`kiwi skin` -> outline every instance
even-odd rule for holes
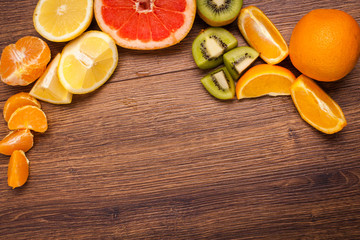
[[[232,18],[227,19],[223,20],[214,20],[210,18],[203,14],[199,7],[198,7],[197,8],[197,12],[200,18],[204,21],[209,25],[215,27],[219,27],[227,25],[235,21],[238,16],[239,16],[240,12],[243,2],[242,0],[234,0],[240,2],[240,6]],[[199,6],[201,4],[201,0],[197,0],[197,6]],[[202,1],[203,3],[204,1],[202,0]]]
[[[201,82],[207,91],[214,97],[221,100],[229,100],[234,99],[235,95],[235,85],[234,81],[231,76],[226,67],[222,67],[213,71],[212,72],[201,79]],[[216,73],[223,72],[224,75],[227,81],[228,89],[221,89],[221,84],[217,83],[215,83],[213,75],[218,74]]]

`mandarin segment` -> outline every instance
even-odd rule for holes
[[[15,94],[8,98],[8,99],[5,103],[3,111],[3,115],[6,122],[8,122],[10,118],[14,111],[20,107],[22,107],[28,105],[37,106],[35,107],[41,108],[41,104],[33,97],[28,93],[24,92],[20,92],[20,93]]]
[[[42,133],[46,131],[48,127],[47,118],[44,112],[39,108],[34,106],[29,105],[18,108],[13,114],[12,114],[8,122],[8,127],[10,130],[25,129],[30,129],[37,132],[41,132]]]
[[[292,85],[291,88],[291,96],[296,107],[300,115],[305,121],[318,130],[327,134],[332,134],[337,132],[343,129],[347,124],[345,117],[342,110],[338,104],[316,84],[313,80],[308,77],[304,75],[300,75]]]
[[[46,66],[50,60],[51,55],[50,50],[48,46],[44,41],[37,37],[27,36],[20,39],[14,44],[9,45],[3,50],[0,61],[0,74],[1,80],[5,83],[9,85],[19,85],[24,86],[29,84],[33,82],[42,75],[46,68]]]
[[[29,174],[29,161],[26,156],[25,153],[21,150],[15,150],[11,155],[8,167],[8,186],[12,187],[13,189],[19,187],[23,186],[26,182],[28,178]]]
[[[33,135],[29,129],[19,129],[21,130],[16,130],[11,132],[5,137],[0,141],[0,153],[6,155],[10,155],[16,150],[21,150],[25,152],[26,152],[32,148],[33,144]]]

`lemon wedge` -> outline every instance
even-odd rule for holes
[[[45,38],[51,41],[58,42],[64,42],[72,40],[80,35],[88,28],[91,23],[93,15],[93,0],[78,0],[74,1],[64,0],[39,0],[35,9],[33,17],[34,26],[38,33]]]
[[[116,68],[118,61],[118,52],[114,40],[106,33],[99,31],[89,31],[86,32],[78,38],[68,43],[63,49],[58,69],[58,77],[63,86],[70,92],[74,94],[85,94],[93,91],[105,83],[110,77]]]
[[[71,103],[72,99],[72,94],[70,93],[63,87],[58,78],[57,71],[58,65],[60,61],[60,54],[57,54],[55,58],[51,62],[44,73],[36,82],[29,94],[34,97],[40,100],[55,104],[67,104]]]

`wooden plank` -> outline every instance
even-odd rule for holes
[[[206,26],[198,17],[189,35],[178,45],[159,51],[135,51],[118,48],[120,57],[119,65],[113,76],[103,87],[91,94],[75,96],[72,105],[59,106],[43,103],[43,108],[49,119],[49,130],[44,134],[35,134],[35,145],[27,155],[31,163],[30,178],[23,188],[12,190],[7,186],[7,156],[0,156],[0,239],[360,239],[360,165],[359,161],[360,111],[359,63],[349,75],[339,82],[319,84],[341,105],[349,124],[337,135],[325,135],[312,128],[300,118],[289,97],[268,97],[238,101],[221,102],[211,97],[201,85],[200,78],[208,72],[195,67],[191,54],[191,44],[200,30]],[[275,24],[288,43],[295,23],[306,13],[314,8],[335,8],[344,10],[360,22],[359,1],[306,1],[300,2],[284,1],[246,1],[243,6],[256,5],[264,11]],[[0,36],[0,49],[26,35],[38,36],[32,24],[32,13],[37,1],[5,1],[0,2],[2,30]],[[20,91],[29,91],[30,87],[12,87],[2,84],[0,91],[1,108],[9,96]],[[226,27],[237,36],[240,45],[246,44],[234,23]],[[48,42],[54,57],[66,44]],[[281,65],[299,74],[287,58]],[[0,135],[5,136],[8,132],[5,122],[0,127]],[[89,29],[98,29],[95,20]]]

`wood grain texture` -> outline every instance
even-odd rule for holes
[[[319,83],[343,109],[349,125],[336,135],[325,135],[312,128],[301,119],[289,97],[268,97],[238,101],[220,102],[211,97],[201,85],[200,78],[208,72],[197,68],[192,59],[191,44],[201,29],[207,26],[198,17],[189,35],[178,45],[159,51],[133,51],[119,48],[119,65],[112,78],[102,87],[93,93],[74,97],[72,105],[58,106],[42,103],[49,120],[49,130],[44,134],[35,134],[35,145],[27,154],[31,163],[30,178],[23,188],[12,190],[7,186],[7,156],[0,156],[0,239],[299,239],[303,240],[360,239],[360,86],[360,64],[345,78],[336,83]],[[287,1],[249,1],[244,1],[244,6],[255,5],[264,11],[279,29],[288,43],[295,23],[305,14],[314,8],[337,8],[347,12],[360,22],[360,1]],[[39,36],[33,26],[31,17],[37,1],[1,0],[0,5],[0,49],[26,35]],[[2,84],[0,88],[0,109],[9,96],[20,91],[29,91],[30,87],[12,87]],[[226,27],[237,37],[240,46],[246,44],[234,23]],[[66,44],[48,42],[54,57]],[[290,69],[298,76],[298,72],[287,58],[281,65]],[[5,136],[8,130],[4,121],[0,127],[0,135]],[[99,29],[95,20],[89,29]]]

